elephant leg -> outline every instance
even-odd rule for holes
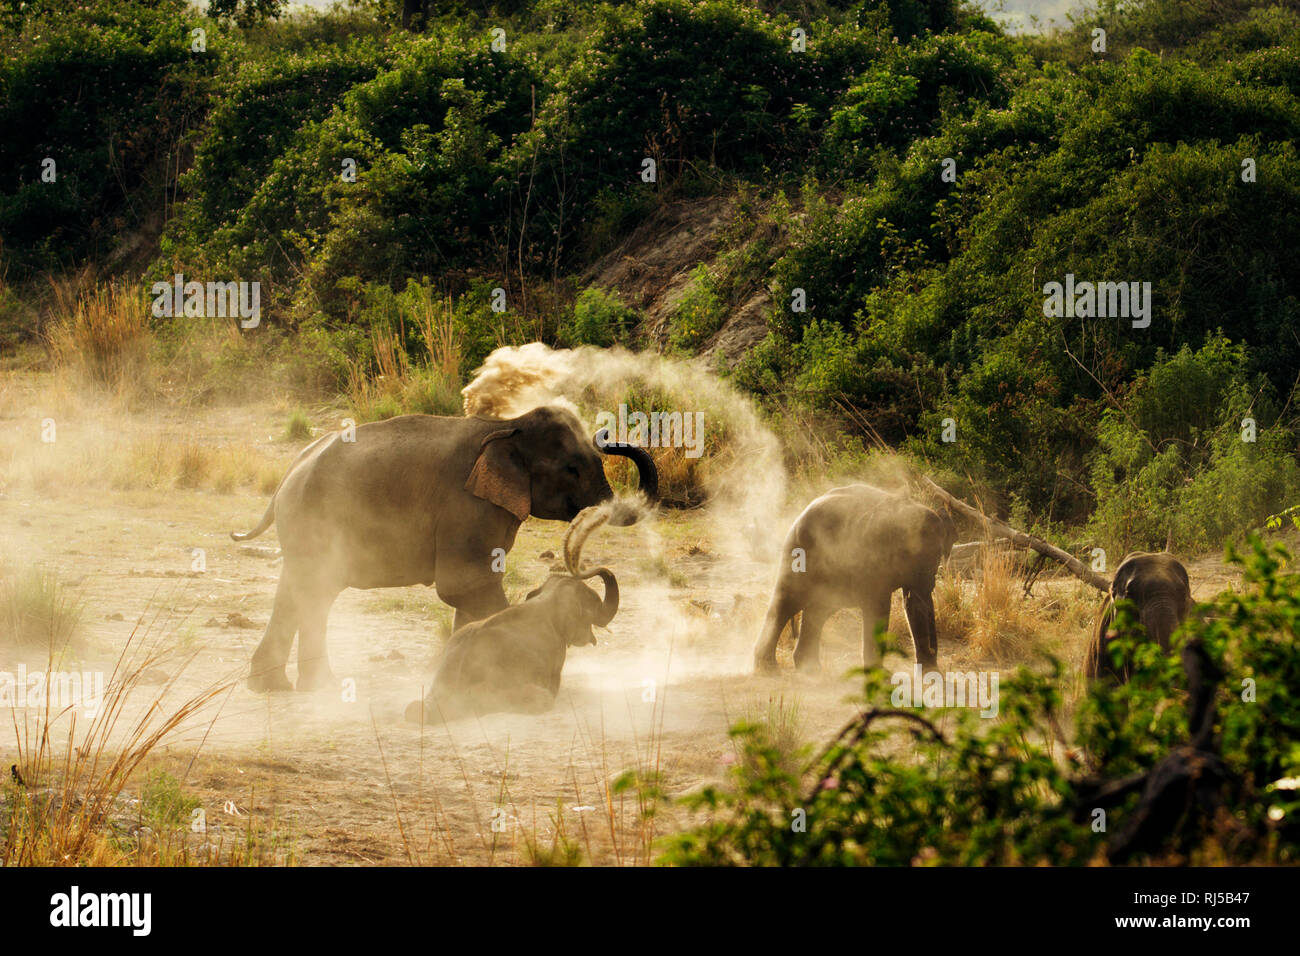
[[[817,670],[820,666],[820,643],[821,633],[827,620],[833,612],[831,608],[820,604],[815,604],[806,608],[802,613],[799,631],[796,637],[794,656],[795,667],[802,670]]]
[[[791,596],[782,592],[779,587],[766,613],[762,630],[753,650],[755,671],[772,670],[776,668],[776,646],[785,627],[800,610],[799,603]]]
[[[904,598],[907,620],[914,644],[916,661],[926,670],[937,667],[937,632],[932,591],[928,589],[904,589]]]
[[[297,690],[302,691],[313,691],[336,685],[336,680],[329,666],[326,637],[327,621],[330,609],[337,595],[328,593],[314,596],[309,605],[303,611],[299,631],[298,670]]]
[[[263,638],[252,657],[248,682],[250,689],[259,692],[292,690],[293,686],[285,675],[285,668],[302,613],[302,583],[292,568],[285,568],[279,581],[271,617]]]
[[[864,668],[874,668],[880,666],[882,657],[879,643],[875,634],[877,625],[882,623],[886,629],[889,625],[891,592],[887,592],[882,595],[878,594],[869,596],[861,605],[862,619],[862,659]]]
[[[488,586],[472,591],[444,597],[444,602],[455,608],[453,627],[453,634],[467,624],[486,618],[507,607],[508,602],[500,581],[495,581]]]

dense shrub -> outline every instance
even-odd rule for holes
[[[1075,520],[1092,508],[1087,457],[1095,445],[1098,410],[1106,395],[1157,361],[1159,350],[1201,346],[1219,331],[1248,345],[1249,372],[1265,374],[1278,394],[1289,390],[1300,359],[1300,343],[1288,333],[1300,304],[1300,224],[1285,210],[1297,207],[1300,160],[1291,142],[1300,126],[1300,103],[1281,80],[1248,85],[1227,81],[1224,71],[1182,62],[1162,63],[1138,50],[1121,66],[1102,66],[1074,75],[1050,72],[1016,90],[1006,110],[976,108],[968,118],[946,113],[934,138],[916,143],[902,162],[875,156],[876,182],[848,189],[841,203],[814,196],[773,274],[778,295],[770,323],[776,338],[743,371],[747,383],[771,383],[797,401],[823,405],[829,385],[889,442],[913,441],[917,450],[959,472],[985,476],[1037,513]],[[1152,325],[1141,333],[1121,318],[1077,319],[1045,316],[1043,286],[1070,273],[1083,280],[1151,281]],[[951,416],[960,425],[958,442],[941,442],[938,421]],[[809,308],[802,315],[787,308],[791,291],[803,288]],[[958,181],[946,185],[939,176],[944,157],[956,159]],[[1242,178],[1245,159],[1255,162],[1255,182]],[[848,335],[831,334],[818,322],[832,322]]]
[[[623,304],[617,295],[597,287],[590,287],[581,292],[574,303],[571,318],[560,327],[560,338],[565,345],[591,345],[601,347],[609,347],[623,340],[634,324],[637,313]]]
[[[1219,546],[1247,530],[1261,528],[1278,503],[1300,496],[1300,466],[1294,458],[1295,431],[1278,420],[1268,384],[1248,374],[1245,349],[1215,338],[1194,354],[1186,345],[1177,354],[1160,360],[1135,381],[1122,408],[1106,410],[1098,427],[1098,446],[1091,471],[1099,499],[1089,529],[1118,555],[1134,549],[1156,550],[1169,543],[1182,552]]]
[[[386,56],[372,43],[354,43],[339,47],[330,46],[304,54],[291,54],[240,67],[231,86],[215,103],[196,149],[193,165],[179,183],[190,200],[182,206],[182,215],[170,224],[171,231],[180,238],[179,245],[164,245],[183,257],[186,249],[204,244],[213,231],[234,221],[255,193],[275,161],[290,147],[302,126],[323,119],[351,87],[374,78]]]
[[[5,37],[0,74],[0,170],[0,233],[3,255],[17,276],[36,269],[72,266],[88,256],[106,256],[145,223],[151,209],[160,208],[169,165],[185,132],[200,120],[207,106],[207,80],[217,61],[217,53],[191,51],[191,19],[174,5],[114,7],[98,3],[79,10],[76,18],[55,14],[26,21],[18,34]],[[49,160],[54,162],[52,183],[42,179]]]

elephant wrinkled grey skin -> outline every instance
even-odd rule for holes
[[[456,609],[454,630],[506,607],[501,559],[512,548],[519,525],[527,517],[569,521],[585,508],[614,498],[602,466],[602,453],[629,456],[638,467],[642,492],[652,501],[657,493],[657,473],[645,449],[585,437],[576,415],[562,408],[545,405],[513,419],[462,418],[410,415],[358,426],[350,442],[342,432],[324,436],[307,447],[290,467],[259,524],[247,534],[231,533],[235,540],[247,540],[276,525],[284,557],[272,615],[250,667],[249,686],[255,690],[291,690],[284,670],[294,639],[298,635],[298,690],[313,690],[333,683],[326,648],[326,621],[332,603],[343,589],[435,585],[440,599]],[[610,523],[624,526],[636,521],[638,510],[620,502]]]
[[[938,568],[956,541],[956,527],[950,518],[914,501],[902,493],[892,493],[864,484],[855,484],[831,490],[808,505],[794,523],[783,544],[780,572],[754,654],[756,671],[776,667],[775,648],[786,623],[801,611],[801,622],[791,624],[796,642],[794,660],[799,669],[818,667],[820,635],[827,618],[838,609],[856,605],[863,613],[863,666],[877,666],[880,655],[874,633],[877,620],[888,622],[891,594],[901,587],[917,661],[927,668],[937,665],[937,640],[932,592]]]
[[[581,573],[578,569],[582,542],[609,514],[589,516],[586,510],[570,527],[564,548],[569,575],[552,575],[523,601],[463,628],[451,637],[426,699],[409,704],[405,714],[408,721],[423,723],[498,712],[537,713],[551,708],[559,688],[568,646],[595,646],[593,627],[607,627],[619,609],[618,581],[608,568],[600,567]],[[591,577],[600,577],[604,587],[603,599],[582,582]]]
[[[1116,570],[1109,592],[1099,611],[1099,621],[1085,658],[1085,672],[1090,681],[1103,677],[1122,683],[1129,679],[1132,671],[1127,663],[1117,670],[1108,652],[1116,600],[1130,600],[1136,605],[1140,621],[1148,639],[1156,641],[1163,650],[1169,650],[1171,636],[1186,617],[1192,606],[1189,577],[1183,564],[1167,552],[1154,553],[1134,552],[1127,555]]]

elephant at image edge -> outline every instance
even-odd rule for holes
[[[507,607],[498,559],[512,547],[519,525],[528,516],[569,522],[585,508],[614,498],[602,464],[602,453],[629,456],[638,468],[641,489],[652,501],[657,493],[657,473],[645,449],[585,437],[577,417],[565,409],[546,405],[509,420],[408,415],[358,426],[351,442],[341,432],[324,436],[307,447],[289,468],[259,524],[246,534],[232,533],[234,540],[248,540],[276,524],[284,563],[268,628],[252,659],[248,686],[255,690],[291,690],[284,668],[296,633],[299,639],[299,690],[310,690],[332,683],[325,638],[329,608],[342,589],[436,585],[439,598],[456,609],[454,630]],[[620,505],[610,523],[625,526],[636,521],[636,510]]]
[[[1115,616],[1115,600],[1128,600],[1134,603],[1148,639],[1156,641],[1163,650],[1168,651],[1171,636],[1188,614],[1192,605],[1189,577],[1183,564],[1167,552],[1154,553],[1134,552],[1127,555],[1116,570],[1108,596],[1104,598],[1099,613],[1099,620],[1085,659],[1085,673],[1091,681],[1103,676],[1125,683],[1131,675],[1128,664],[1117,672],[1108,652],[1111,625]]]
[[[879,650],[873,634],[877,620],[888,622],[891,594],[901,587],[917,661],[928,668],[937,665],[937,640],[932,593],[938,568],[955,543],[956,530],[951,518],[911,500],[905,494],[888,492],[862,483],[834,489],[811,502],[795,521],[783,545],[779,575],[754,654],[756,670],[770,669],[776,666],[775,648],[786,623],[802,610],[802,621],[791,626],[796,642],[794,657],[797,667],[818,667],[820,634],[827,619],[838,609],[851,606],[860,607],[863,617],[863,664],[870,667],[879,663]],[[795,549],[802,549],[803,567],[800,571]]]

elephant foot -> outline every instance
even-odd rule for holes
[[[774,654],[770,657],[755,657],[754,662],[754,674],[775,674],[780,671]]]
[[[338,686],[338,682],[329,667],[314,667],[300,672],[296,687],[299,692],[313,692]]]
[[[292,691],[294,687],[285,674],[283,666],[276,668],[274,667],[255,669],[250,673],[248,680],[248,688],[257,693],[284,691]]]

